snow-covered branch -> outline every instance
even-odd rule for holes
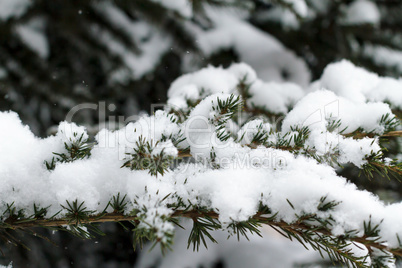
[[[401,164],[398,159],[386,158],[379,139],[396,137],[400,135],[399,120],[393,113],[390,106],[398,106],[391,96],[402,89],[402,82],[394,80],[395,89],[383,92],[380,98],[375,89],[358,91],[349,96],[343,88],[350,86],[337,78],[332,84],[327,82],[332,79],[330,70],[344,65],[361,75],[373,76],[345,61],[328,67],[320,81],[316,83],[308,94],[294,84],[266,83],[258,79],[255,73],[247,64],[235,64],[227,69],[210,67],[178,78],[169,89],[168,105],[151,116],[144,116],[117,131],[101,130],[92,141],[85,128],[64,121],[60,124],[56,135],[43,139],[36,138],[13,112],[0,112],[0,124],[5,128],[0,132],[1,164],[0,207],[2,236],[8,236],[7,229],[27,230],[31,227],[54,227],[87,238],[101,231],[93,224],[111,221],[128,221],[134,225],[135,240],[149,239],[160,244],[165,249],[171,247],[177,217],[193,218],[194,225],[189,240],[196,248],[208,238],[214,241],[209,231],[223,229],[234,235],[245,235],[249,232],[258,234],[260,225],[267,224],[290,238],[309,244],[316,250],[327,252],[329,256],[355,266],[366,266],[376,262],[391,266],[394,255],[401,255],[401,203],[386,204],[371,193],[361,190],[336,173],[335,167],[350,163],[366,172],[393,173],[397,179],[401,179]],[[252,113],[252,106],[267,112],[256,115]],[[366,93],[377,98],[378,102],[367,102]],[[270,113],[282,114],[282,120],[268,117]],[[332,92],[324,86],[336,84]],[[364,245],[354,247],[355,242]],[[343,76],[340,70],[336,77]]]

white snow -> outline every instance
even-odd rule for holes
[[[168,140],[170,141],[163,142],[159,142],[156,146],[152,152],[152,155],[155,156],[159,155],[163,152],[164,154],[168,156],[176,157],[178,156],[178,152],[177,148],[173,145],[172,141]]]
[[[93,3],[94,8],[108,19],[115,26],[126,31],[128,35],[132,38],[134,43],[138,46],[140,51],[135,51],[132,47],[128,47],[114,40],[110,33],[100,28],[96,24],[92,25],[92,34],[107,46],[111,53],[121,58],[130,72],[129,75],[135,79],[139,78],[151,71],[159,62],[163,54],[168,50],[171,45],[170,37],[162,36],[153,26],[143,21],[133,21],[125,14],[111,3],[107,1]],[[122,70],[117,70],[114,78],[121,82],[124,81],[125,75],[121,74]]]
[[[296,84],[288,82],[270,82],[266,83],[258,79],[254,70],[247,64],[242,63],[231,65],[227,70],[220,67],[214,67],[210,66],[201,70],[181,76],[172,83],[168,91],[168,103],[172,108],[179,109],[184,109],[188,108],[188,100],[196,101],[210,95],[218,93],[228,94],[233,93],[239,95],[240,93],[237,87],[241,82],[251,85],[249,92],[253,97],[247,100],[248,105],[266,109],[274,113],[287,113],[289,109],[293,105],[304,96],[304,92],[302,88]]]
[[[272,127],[270,123],[264,123],[263,120],[259,119],[255,119],[250,121],[243,125],[241,129],[238,131],[237,135],[240,139],[241,137],[241,144],[251,144],[252,138],[256,135],[259,130],[263,130],[266,133],[265,136],[268,136]]]
[[[377,139],[365,138],[357,140],[339,135],[338,132],[344,130],[343,134],[348,134],[360,129],[368,133],[373,132],[381,135],[384,130],[380,122],[382,116],[392,112],[387,104],[381,103],[356,103],[342,97],[336,96],[333,92],[325,90],[319,90],[309,94],[299,101],[292,111],[285,117],[282,127],[282,132],[286,133],[290,131],[292,127],[299,127],[308,126],[311,132],[306,142],[306,146],[311,149],[315,149],[322,154],[330,153],[334,154],[339,150],[338,160],[341,164],[350,162],[358,166],[365,164],[365,156],[380,151]],[[328,132],[327,127],[331,122],[340,120],[341,124],[339,128],[333,132]]]
[[[274,113],[286,114],[289,110],[297,101],[303,97],[305,93],[301,87],[295,84],[291,83],[275,83],[277,82],[263,83],[258,80],[250,89],[250,94],[253,96],[246,101],[250,106],[261,107]]]
[[[339,97],[333,92],[326,90],[318,90],[307,95],[297,103],[295,107],[286,117],[283,123],[282,131],[290,131],[290,126],[309,126],[310,129],[320,128],[318,129],[324,132],[329,121],[341,119],[341,123],[340,130],[346,128],[344,134],[351,133],[359,128],[361,128],[367,132],[373,131],[379,134],[382,134],[383,130],[379,123],[382,116],[388,113],[393,114],[390,108],[387,104],[379,102],[375,103],[357,103],[349,100],[343,97]]]
[[[31,1],[27,0],[0,0],[0,20],[4,21],[9,19],[10,18],[14,17],[18,17],[24,14],[31,4]]]
[[[312,9],[311,11],[304,0],[285,0],[280,3],[273,1],[271,1],[273,5],[270,9],[266,10],[257,14],[259,20],[275,22],[276,24],[280,24],[281,27],[286,31],[290,29],[293,30],[297,30],[300,26],[300,18],[305,19],[310,18],[312,14]]]
[[[306,4],[305,0],[284,0],[284,2],[290,4],[295,12],[301,16],[301,17],[305,17],[307,16],[308,8],[307,4]]]
[[[359,139],[345,138],[336,130],[331,132],[327,131],[327,125],[334,120],[341,120],[341,128],[348,126],[345,133],[350,133],[357,129],[382,135],[384,129],[379,123],[381,116],[387,113],[392,114],[389,106],[381,102],[366,102],[366,94],[374,92],[392,78],[382,78],[354,66],[347,62],[329,65],[319,83],[330,87],[334,92],[327,90],[314,91],[302,98],[302,91],[297,85],[261,82],[247,64],[236,64],[227,69],[210,67],[182,77],[175,81],[169,91],[169,100],[186,102],[187,97],[200,102],[190,110],[184,123],[178,123],[178,116],[157,110],[153,116],[140,116],[118,131],[101,130],[95,138],[96,144],[89,158],[56,164],[54,170],[47,170],[44,161],[50,161],[55,153],[66,153],[63,143],[71,144],[81,137],[87,138],[86,129],[73,123],[61,122],[57,135],[42,139],[35,137],[14,112],[0,112],[0,197],[0,211],[5,211],[8,204],[14,204],[17,210],[21,209],[28,215],[33,214],[33,204],[49,208],[47,218],[62,210],[58,217],[65,215],[66,210],[60,207],[76,200],[95,214],[102,212],[112,197],[127,195],[128,201],[125,213],[129,214],[135,210],[141,218],[140,228],[155,228],[157,235],[163,242],[173,231],[173,224],[164,218],[174,213],[170,205],[182,201],[185,205],[197,205],[205,209],[217,212],[223,228],[228,227],[230,223],[247,220],[256,213],[260,204],[266,205],[277,215],[277,219],[291,224],[299,219],[296,215],[313,214],[322,219],[334,219],[330,228],[333,235],[341,235],[353,230],[363,236],[365,222],[370,219],[374,225],[383,221],[380,227],[381,240],[391,247],[399,247],[397,235],[402,236],[402,203],[386,205],[370,192],[360,190],[352,183],[337,175],[333,167],[304,155],[261,145],[252,147],[248,146],[255,132],[260,130],[273,142],[289,133],[296,133],[291,127],[308,126],[310,134],[304,145],[304,150],[315,150],[318,155],[337,153],[339,163],[351,163],[360,167],[366,163],[366,156],[380,151],[378,140],[370,138]],[[287,113],[280,132],[261,118],[252,118],[247,122],[236,124],[229,119],[222,130],[232,134],[226,141],[219,140],[217,121],[221,115],[217,107],[218,99],[225,101],[237,94],[237,85],[242,78],[251,85],[250,92],[254,101],[272,105],[274,111]],[[192,161],[177,162],[162,175],[153,176],[146,170],[133,170],[123,166],[143,143],[150,144],[153,158],[162,152],[174,157],[183,149],[189,148],[194,157]],[[317,207],[323,197],[330,201],[341,202],[333,210],[322,212]],[[183,137],[184,141],[178,144],[174,142]],[[293,104],[294,109],[287,110]]]
[[[33,51],[37,53],[39,57],[46,58],[49,56],[49,46],[47,38],[45,34],[45,20],[42,18],[34,18],[25,24],[21,24],[17,26],[15,30],[19,35],[23,42]]]
[[[214,12],[209,10],[208,14],[213,22],[215,27],[207,31],[195,28],[193,30],[197,37],[198,44],[202,50],[207,56],[224,49],[233,48],[239,55],[240,60],[250,65],[256,72],[259,78],[264,81],[287,82],[293,82],[302,86],[307,86],[310,81],[310,73],[304,61],[287,49],[274,37],[256,28],[245,21],[237,15],[229,12]],[[284,78],[283,75],[284,71],[289,75]]]
[[[210,66],[199,71],[181,76],[172,83],[168,91],[168,103],[178,108],[185,108],[187,105],[187,100],[196,100],[215,93],[228,93],[232,92],[236,89],[236,85],[240,82],[237,76],[230,72],[230,70],[226,70]],[[238,70],[235,70],[237,75]]]
[[[346,98],[354,102],[358,102],[362,103],[371,101],[382,102],[388,102],[392,108],[402,109],[402,80],[388,77],[381,77],[362,68],[354,65],[350,62],[346,60],[342,60],[342,61],[330,64],[325,68],[322,76],[318,82],[314,84],[314,89],[324,88],[335,92],[338,96]]]
[[[372,24],[376,25],[380,23],[381,16],[379,10],[377,6],[373,1],[365,0],[356,0],[349,4],[345,13],[345,17],[343,18],[342,23],[349,25],[368,24]]]
[[[383,66],[388,67],[394,68],[400,72],[402,72],[402,52],[400,51],[389,48],[382,46],[376,46],[368,44],[364,45],[362,49],[362,53],[366,56],[372,58],[374,61],[376,63]]]
[[[59,152],[64,149],[64,145],[58,137],[52,137],[42,140],[34,136],[27,126],[23,126],[17,114],[13,112],[2,112],[0,115],[0,171],[2,183],[0,185],[0,196],[2,196],[0,206],[3,211],[5,204],[13,204],[17,207],[26,209],[28,213],[33,211],[33,202],[43,207],[47,204],[51,203],[55,204],[53,197],[46,189],[49,189],[49,174],[45,167],[43,161],[52,159],[52,152]]]
[[[88,139],[88,135],[84,126],[78,126],[74,123],[69,123],[65,121],[59,124],[57,135],[62,138],[63,142],[70,144],[77,142],[80,138],[83,142],[84,141]]]
[[[50,212],[57,212],[60,204],[65,205],[66,200],[84,202],[88,210],[102,211],[111,197],[117,194],[127,194],[132,202],[130,207],[140,207],[144,205],[154,207],[153,212],[146,217],[164,232],[170,230],[171,226],[152,217],[152,215],[168,215],[171,211],[165,206],[175,198],[159,202],[167,195],[173,193],[182,198],[184,202],[205,206],[220,213],[220,220],[225,224],[235,221],[246,220],[256,212],[259,202],[268,205],[274,212],[278,212],[278,218],[290,223],[296,220],[295,214],[308,213],[317,213],[323,217],[329,215],[316,210],[320,197],[327,196],[328,200],[334,200],[343,202],[330,213],[334,220],[333,233],[337,235],[352,229],[362,230],[363,222],[371,216],[373,223],[379,223],[383,218],[386,225],[393,228],[381,228],[382,237],[392,246],[397,246],[396,233],[402,234],[399,223],[401,213],[396,213],[401,205],[386,206],[370,193],[358,190],[356,186],[337,176],[333,168],[319,164],[314,160],[302,156],[296,157],[289,152],[263,147],[252,150],[238,150],[234,158],[226,159],[222,169],[213,170],[199,164],[182,164],[175,170],[157,178],[151,176],[145,171],[132,171],[126,168],[120,168],[123,162],[117,157],[119,148],[116,144],[116,132],[108,133],[109,147],[96,147],[89,159],[79,160],[69,163],[57,164],[54,171],[47,171],[42,162],[51,157],[51,152],[62,150],[63,138],[56,136],[41,140],[34,137],[27,127],[23,127],[15,113],[2,112],[0,118],[1,126],[8,126],[0,134],[0,146],[2,153],[0,174],[3,182],[0,189],[2,197],[1,208],[7,203],[15,202],[16,207],[31,211],[33,202],[42,206],[51,205]],[[294,209],[289,206],[287,199],[293,203]],[[224,161],[223,156],[218,161]]]

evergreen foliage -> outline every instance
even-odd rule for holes
[[[151,104],[167,101],[166,89],[188,66],[187,54],[193,54],[193,65],[201,67],[211,63],[218,65],[238,61],[240,52],[233,48],[224,48],[211,55],[207,55],[196,39],[193,28],[212,29],[214,22],[209,16],[209,10],[246,10],[250,12],[248,23],[273,36],[306,62],[312,73],[313,80],[318,79],[328,64],[345,58],[380,75],[398,77],[402,74],[402,64],[389,59],[401,55],[402,21],[399,16],[402,9],[400,1],[372,1],[378,8],[381,20],[355,23],[347,22],[348,10],[355,1],[345,0],[329,1],[303,0],[308,10],[306,14],[290,0],[254,0],[240,1],[197,0],[189,1],[193,13],[190,17],[157,1],[146,0],[124,1],[80,1],[62,0],[52,1],[34,0],[23,15],[0,20],[0,110],[13,110],[19,113],[24,122],[28,122],[35,133],[44,136],[50,126],[63,120],[66,113],[78,103],[104,101],[119,104],[116,111],[107,110],[106,114],[131,114],[148,109]],[[254,215],[245,220],[222,221],[220,211],[199,200],[185,200],[177,191],[166,194],[149,190],[145,185],[145,194],[132,198],[121,192],[116,192],[101,211],[89,209],[86,202],[78,199],[66,200],[57,208],[58,212],[50,216],[50,209],[34,202],[29,209],[23,209],[11,201],[0,214],[0,237],[4,245],[10,244],[30,248],[23,240],[24,235],[41,237],[48,242],[48,237],[41,235],[40,230],[64,231],[85,240],[109,235],[100,224],[117,221],[132,237],[133,249],[149,240],[166,254],[172,247],[174,240],[173,225],[180,227],[180,218],[190,218],[193,224],[188,239],[188,248],[194,251],[216,240],[212,233],[217,230],[226,230],[229,237],[248,239],[248,235],[261,235],[261,226],[268,225],[285,237],[315,250],[332,261],[352,267],[390,267],[402,254],[402,244],[398,236],[399,246],[391,248],[381,235],[382,223],[368,218],[362,223],[363,230],[348,230],[342,235],[334,235],[333,228],[337,223],[331,214],[342,206],[342,200],[331,200],[324,193],[319,200],[314,213],[298,211],[296,202],[287,198],[288,209],[294,211],[295,221],[285,221],[268,205],[261,201]],[[362,165],[340,160],[342,147],[331,144],[325,153],[311,143],[313,129],[302,125],[291,125],[288,131],[283,131],[282,120],[287,114],[272,107],[259,105],[250,100],[254,97],[252,77],[248,74],[239,77],[236,86],[230,89],[232,94],[215,96],[208,88],[198,88],[198,97],[186,97],[184,107],[170,106],[165,108],[167,120],[180,130],[176,133],[164,133],[154,140],[140,135],[126,152],[119,168],[147,174],[159,180],[183,163],[207,164],[208,168],[217,171],[224,170],[224,164],[219,162],[219,150],[214,146],[193,154],[188,135],[181,127],[204,105],[208,104],[207,124],[220,143],[233,142],[241,148],[253,151],[262,148],[289,152],[295,157],[305,157],[323,166],[336,168],[338,174],[347,178],[361,188],[369,190],[386,200],[397,203],[402,197],[401,129],[400,120],[402,112],[389,98],[392,112],[381,115],[376,128],[370,129],[360,127],[351,132],[341,119],[327,119],[326,132],[344,139],[363,140],[372,139],[371,145],[378,143],[381,149],[364,155]],[[43,164],[50,173],[60,165],[91,159],[92,151],[100,144],[82,133],[74,132],[59,151],[54,151],[52,158],[43,159]],[[151,68],[133,70],[124,55],[130,54],[138,61],[143,55],[150,56],[146,49],[154,39],[167,42],[150,53]],[[38,32],[48,41],[48,52],[39,52],[26,41],[21,33],[24,26]],[[99,114],[85,113],[73,119],[88,124],[97,123]],[[279,66],[285,81],[294,74],[286,67]],[[282,14],[292,13],[290,21],[278,19],[277,13]],[[286,103],[289,112],[297,103]],[[256,124],[248,128],[244,126],[254,120]],[[355,254],[360,249],[368,254],[363,255]],[[236,121],[238,129],[228,127]],[[262,163],[254,163],[255,167],[262,168]],[[229,54],[231,60],[221,59]],[[120,47],[122,51],[116,51],[112,47]],[[177,151],[169,150],[169,144]]]
[[[289,239],[294,239],[303,244],[308,244],[314,249],[327,254],[334,261],[338,261],[353,267],[367,267],[367,258],[371,259],[379,267],[383,267],[384,263],[393,262],[393,256],[402,255],[402,248],[390,248],[383,244],[380,234],[380,224],[373,223],[370,218],[364,224],[363,235],[359,230],[348,231],[346,235],[335,236],[331,232],[331,228],[335,223],[331,213],[342,201],[328,200],[326,196],[322,196],[316,210],[326,214],[307,213],[295,214],[297,219],[290,224],[282,220],[267,206],[262,204],[255,215],[246,221],[233,221],[226,228],[219,218],[219,213],[198,204],[192,204],[189,200],[185,202],[175,192],[163,197],[153,206],[157,207],[166,203],[173,210],[169,215],[155,213],[150,219],[149,212],[150,207],[141,204],[140,200],[149,198],[146,190],[145,195],[134,200],[136,206],[128,215],[126,196],[117,193],[100,214],[86,208],[85,203],[77,200],[66,200],[66,205],[60,205],[64,216],[61,218],[56,215],[49,218],[44,218],[48,208],[39,208],[34,204],[34,214],[29,215],[10,204],[4,212],[1,225],[3,238],[9,237],[8,230],[29,230],[33,227],[48,227],[67,231],[82,238],[93,238],[93,234],[104,234],[93,224],[110,221],[126,221],[133,224],[134,242],[142,244],[145,239],[160,245],[163,251],[172,247],[173,233],[170,228],[164,229],[160,227],[170,222],[178,224],[176,218],[184,217],[193,219],[193,226],[188,241],[195,251],[202,245],[207,246],[206,239],[216,242],[210,232],[224,228],[228,230],[229,236],[246,237],[248,233],[261,235],[259,229],[263,224],[267,224]],[[285,134],[273,131],[267,133],[262,124],[257,124],[250,143],[243,145],[254,149],[260,146],[289,151],[296,155],[302,154],[314,159],[319,163],[327,163],[327,159],[321,156],[313,149],[306,147],[306,142],[310,131],[308,127],[299,128],[295,127]],[[160,141],[149,142],[144,137],[140,136],[134,147],[134,152],[128,155],[127,160],[121,168],[129,168],[133,170],[146,170],[153,176],[163,175],[170,171],[173,159],[184,161],[179,153],[176,158],[162,149],[154,155],[153,152]],[[225,99],[218,98],[209,105],[215,114],[210,116],[210,122],[215,128],[214,132],[221,141],[227,141],[236,134],[227,131],[225,125],[237,115],[242,104],[240,98],[232,94]],[[91,146],[83,138],[84,134],[74,133],[69,145],[65,143],[66,153],[56,153],[51,164],[46,162],[47,169],[53,170],[58,163],[78,161],[91,156]],[[361,169],[371,174],[374,169],[381,174],[396,173],[396,177],[400,179],[402,170],[400,164],[384,164],[382,152],[374,155],[366,155],[366,163]],[[393,132],[399,123],[397,119],[387,120],[391,115],[385,115],[380,119],[386,131],[382,135],[386,136]],[[368,249],[368,256],[354,256],[353,243],[359,243]],[[363,138],[368,134],[361,130],[353,132],[354,139]],[[277,135],[277,142],[269,142],[268,135]],[[286,199],[290,208],[295,210],[292,200]],[[337,121],[330,126],[339,126],[341,121]],[[244,134],[236,138],[240,141],[245,138]],[[379,137],[376,132],[367,133]],[[107,213],[109,205],[113,211]],[[377,255],[377,250],[383,253]],[[214,169],[220,169],[219,165]]]

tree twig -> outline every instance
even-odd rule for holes
[[[300,222],[290,223],[290,224],[283,221],[275,221],[265,217],[258,213],[252,217],[260,223],[268,225],[274,228],[276,227],[284,229],[291,232],[296,233],[300,230],[307,230],[318,234],[322,234],[328,236],[333,236],[329,230],[325,228],[312,227]],[[17,230],[20,229],[27,229],[37,227],[56,227],[73,225],[70,219],[35,219],[31,221],[9,221],[0,228]],[[80,222],[83,224],[104,223],[109,222],[126,222],[130,221],[139,224],[137,217],[133,216],[127,216],[120,213],[105,213],[105,214],[90,216]],[[347,240],[363,244],[369,248],[376,248],[381,250],[385,250],[397,256],[402,256],[402,249],[396,249],[390,248],[379,242],[370,240],[363,236],[364,237],[353,237]],[[194,219],[195,218],[200,218],[209,217],[215,219],[219,219],[219,214],[213,211],[203,212],[193,210],[189,211],[181,210],[177,210],[170,216],[173,218],[177,218],[181,217]]]

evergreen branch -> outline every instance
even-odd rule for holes
[[[402,131],[392,131],[387,133],[386,133],[380,136],[383,137],[402,137]]]
[[[389,173],[395,177],[398,181],[402,181],[402,163],[398,163],[397,160],[393,160],[389,162],[388,163],[383,160],[384,157],[383,152],[379,151],[381,152],[375,153],[370,154],[372,155],[366,156],[367,163],[362,166],[363,171],[369,179],[374,177],[373,176],[373,172],[377,173],[383,177],[390,179]]]
[[[168,169],[172,163],[175,157],[165,154],[164,149],[162,149],[159,153],[155,154],[154,151],[159,142],[156,142],[154,146],[153,141],[149,142],[147,141],[141,136],[136,143],[136,148],[134,148],[134,153],[129,153],[129,159],[124,163],[122,167],[128,167],[133,170],[148,170],[151,175],[157,176],[157,174],[163,175]]]
[[[273,119],[273,121],[276,121],[284,116],[284,114],[271,112],[264,107],[262,107],[254,106],[250,107],[245,103],[243,110],[244,111],[253,115],[261,115],[271,119]]]
[[[307,231],[323,235],[327,237],[334,237],[328,228],[315,226],[307,224],[303,221],[298,221],[289,224],[283,221],[275,221],[275,217],[267,217],[260,213],[258,213],[251,218],[253,228],[255,223],[268,225],[272,227],[276,230],[279,228],[295,234],[299,234],[304,231]],[[0,225],[0,229],[22,230],[37,227],[58,227],[72,224],[70,218],[62,218],[60,219],[35,219],[32,221],[10,220]],[[121,213],[106,213],[104,214],[88,216],[80,221],[80,225],[110,222],[131,222],[136,225],[140,223],[137,216],[128,216]],[[360,243],[370,248],[375,248],[382,251],[387,251],[397,256],[402,256],[402,248],[390,248],[377,240],[371,239],[374,235],[367,232],[366,231],[364,236],[337,237],[338,238]],[[201,219],[210,219],[208,222],[214,221],[219,219],[219,214],[212,211],[186,210],[177,210],[169,217],[174,218],[189,218],[198,220]],[[365,223],[366,229],[374,228]],[[212,229],[216,229],[217,225]]]
[[[383,176],[387,177],[389,179],[388,173],[392,174],[399,182],[402,177],[402,169],[401,164],[389,165],[383,163],[380,159],[368,157],[367,162],[362,168],[369,178],[373,177],[372,173],[376,172]],[[268,145],[268,146],[276,149],[288,151],[296,153],[300,153],[311,157],[315,159],[319,162],[329,162],[336,165],[341,166],[341,164],[337,162],[336,157],[336,152],[334,155],[328,154],[321,156],[316,154],[315,150],[306,148],[304,151],[303,146],[277,145]],[[178,158],[193,157],[191,153],[185,150],[180,150],[178,154]],[[246,146],[253,149],[257,148],[258,144],[253,143]]]
[[[402,131],[392,131],[385,133],[381,135],[376,134],[372,132],[370,132],[370,133],[357,131],[355,132],[350,133],[346,134],[342,134],[346,137],[352,137],[355,139],[360,139],[368,137],[369,138],[373,138],[377,136],[381,137],[379,138],[394,137],[402,137]]]
[[[70,143],[64,143],[65,149],[67,153],[58,153],[52,152],[57,157],[53,157],[50,162],[46,161],[44,162],[48,170],[54,170],[57,162],[64,163],[72,162],[73,161],[90,157],[92,148],[96,144],[92,143],[88,143],[88,139],[84,139],[84,134],[80,134],[79,138],[77,133],[73,133],[76,140],[70,140]]]
[[[379,171],[384,171],[386,175],[388,170],[402,177],[402,165],[390,166],[380,162],[376,161],[371,161],[373,162],[369,162],[370,164],[375,166],[381,170]],[[379,173],[383,174],[382,172]]]

